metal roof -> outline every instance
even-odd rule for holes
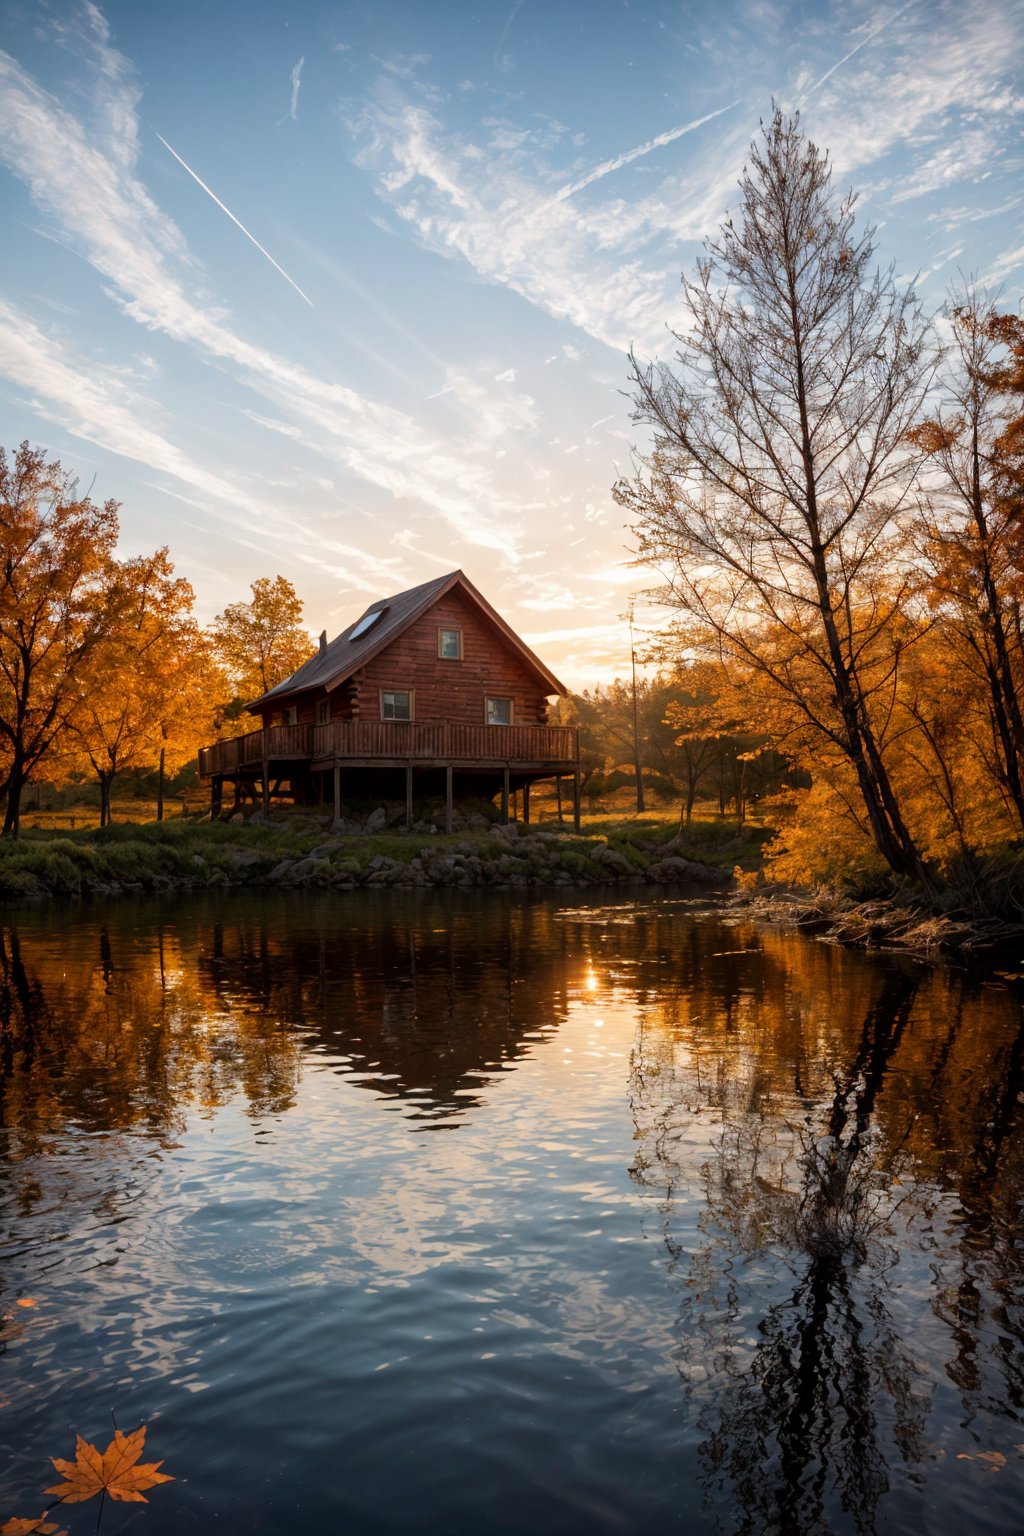
[[[416,619],[456,586],[499,631],[502,637],[527,668],[545,684],[549,693],[565,694],[567,690],[515,633],[459,569],[433,580],[373,603],[337,637],[312,656],[288,678],[245,707],[251,712],[269,702],[323,687],[329,691],[341,684],[393,641]],[[383,617],[363,631],[358,638],[352,638],[369,614],[382,610]]]

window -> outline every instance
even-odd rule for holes
[[[330,722],[331,714],[331,708],[329,699],[318,702],[317,711],[317,724],[325,724]]]
[[[412,705],[413,695],[408,691],[381,690],[380,699],[381,719],[387,721],[410,721],[412,717]]]
[[[487,725],[507,726],[511,724],[512,714],[512,701],[508,698],[497,698],[487,697],[485,701],[486,721]]]
[[[284,723],[289,726],[298,724],[298,706],[291,706],[286,709]]]
[[[462,631],[457,629],[438,628],[438,657],[444,659],[462,660]]]
[[[355,641],[364,635],[382,618],[387,611],[386,603],[370,609],[356,624],[349,636],[350,641]]]

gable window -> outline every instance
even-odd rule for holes
[[[330,722],[331,714],[331,707],[329,699],[318,702],[317,711],[317,724],[325,724]]]
[[[487,725],[508,726],[512,723],[512,700],[508,698],[487,697],[485,701],[485,712]]]
[[[387,721],[411,721],[412,715],[413,694],[408,691],[381,690],[380,697],[380,711],[381,719]]]
[[[462,660],[462,631],[457,629],[438,628],[438,658],[443,659]]]

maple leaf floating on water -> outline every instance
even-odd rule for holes
[[[31,1519],[15,1517],[7,1520],[0,1528],[0,1536],[67,1536],[67,1532],[59,1529],[57,1525],[41,1516],[36,1519]]]
[[[102,1455],[94,1445],[77,1436],[75,1462],[51,1458],[56,1469],[67,1481],[45,1490],[67,1503],[82,1502],[105,1492],[114,1500],[129,1502],[147,1502],[143,1491],[175,1479],[159,1471],[163,1463],[137,1464],[145,1442],[146,1429],[145,1424],[127,1436],[118,1431]]]

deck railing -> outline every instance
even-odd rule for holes
[[[351,721],[336,720],[320,725],[278,726],[222,741],[199,750],[200,776],[228,776],[261,766],[265,754],[269,764],[300,761],[323,768],[346,760],[400,763],[500,764],[507,763],[573,764],[577,756],[577,731],[571,727],[469,725],[444,723]]]

